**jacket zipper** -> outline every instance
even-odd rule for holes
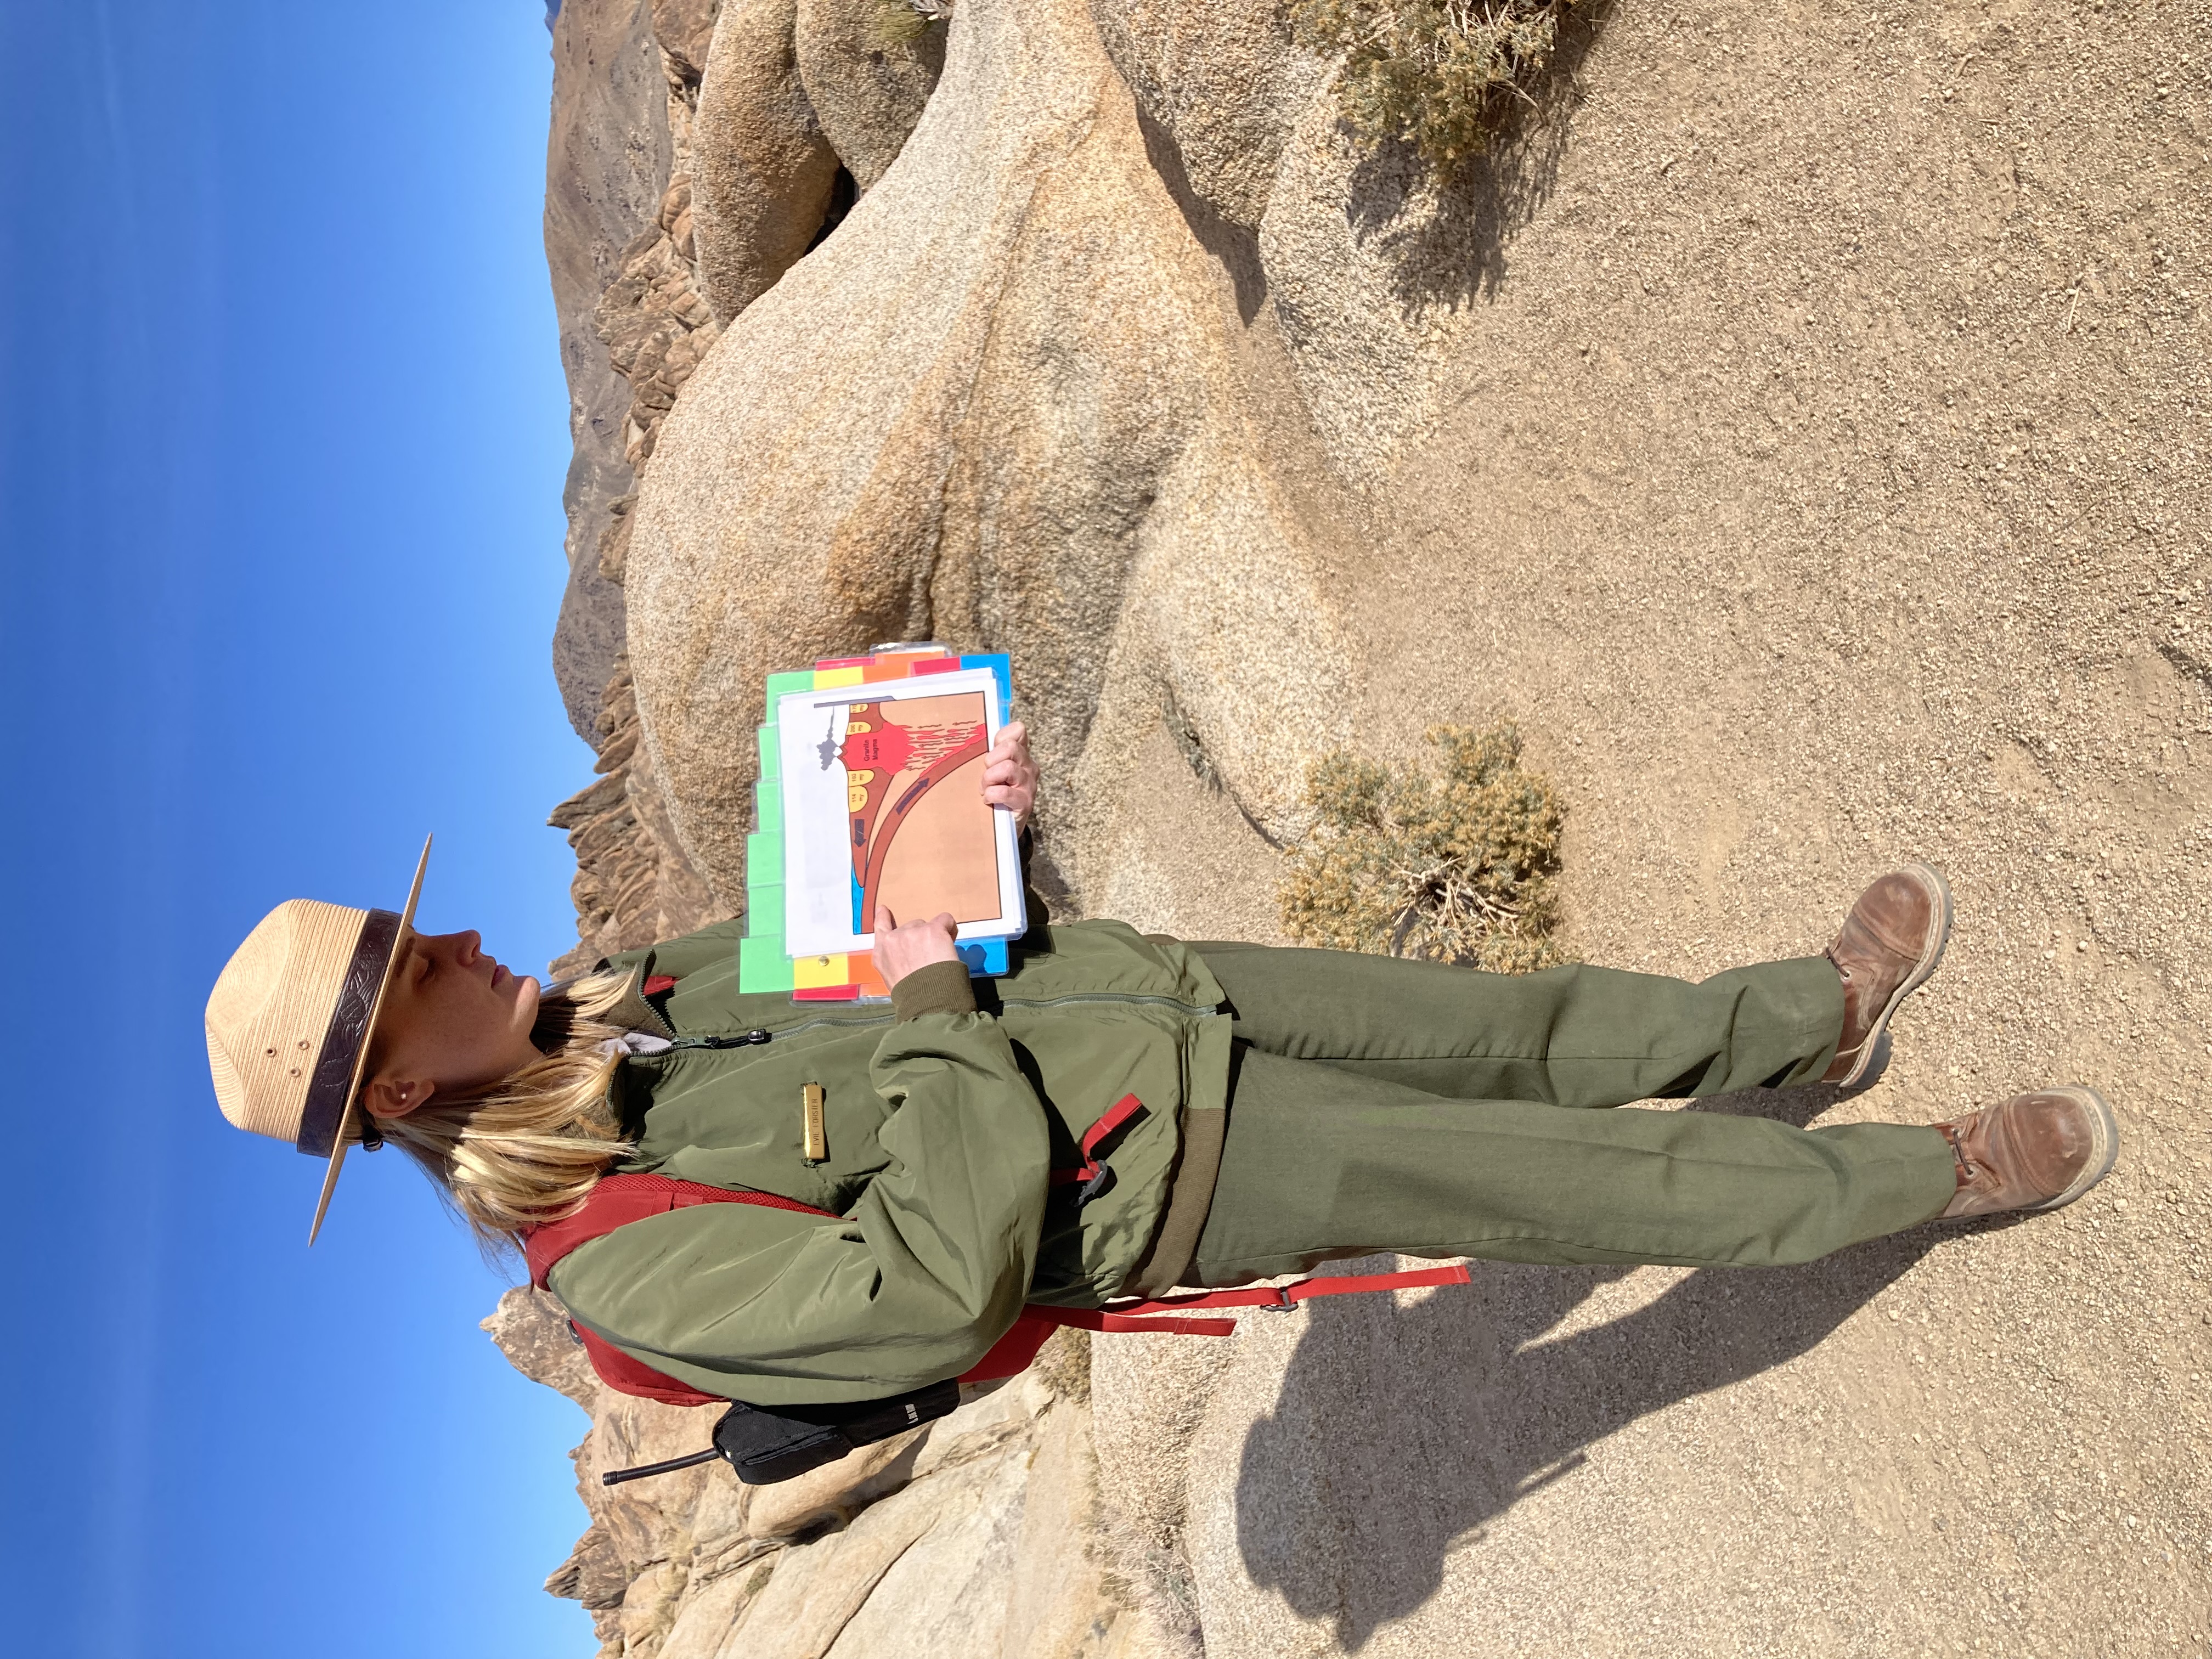
[[[828,1027],[866,1027],[890,1024],[896,1018],[895,1013],[852,1018],[820,1017],[772,1032],[762,1027],[734,1036],[678,1037],[671,1042],[672,1048],[723,1049],[764,1044],[815,1029]],[[1002,1006],[1036,1009],[1075,1004],[1100,1003],[1164,1006],[1193,1017],[1218,1016],[1218,1007],[1194,1005],[1164,995],[1083,993],[1048,999],[1002,999]]]
[[[1165,995],[1102,993],[1079,993],[1048,999],[1001,999],[1002,1006],[1045,1009],[1070,1004],[1105,1003],[1165,1006],[1193,1017],[1218,1017],[1219,1006],[1193,1005]]]
[[[672,1040],[669,1046],[672,1048],[687,1048],[724,1049],[766,1043],[771,1040],[771,1034],[762,1028],[733,1036],[679,1036]]]
[[[761,1027],[734,1036],[677,1037],[671,1044],[672,1048],[722,1049],[765,1044],[775,1040],[821,1027],[863,1027],[889,1023],[895,1016],[886,1015],[849,1018],[817,1018],[773,1032]]]

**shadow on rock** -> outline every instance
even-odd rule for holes
[[[1250,324],[1266,296],[1267,279],[1259,251],[1256,232],[1228,219],[1193,186],[1180,146],[1173,136],[1139,103],[1135,112],[1148,156],[1194,238],[1219,264],[1232,286],[1241,321]]]
[[[1446,1554],[1480,1541],[1484,1527],[1533,1490],[1573,1475],[1595,1443],[1643,1416],[1702,1393],[1747,1379],[1808,1352],[1927,1253],[1943,1235],[1925,1226],[1796,1268],[1698,1271],[1633,1314],[1549,1341],[1540,1340],[1601,1285],[1630,1269],[1475,1264],[1473,1286],[1441,1291],[1408,1309],[1378,1296],[1316,1303],[1288,1366],[1276,1409],[1246,1436],[1237,1492],[1238,1548],[1252,1582],[1275,1589],[1302,1618],[1331,1620],[1341,1647],[1356,1651],[1385,1623],[1410,1614],[1439,1589]]]
[[[1394,262],[1395,296],[1407,317],[1418,318],[1492,294],[1507,273],[1506,246],[1553,194],[1574,115],[1584,100],[1578,73],[1611,9],[1601,5],[1562,17],[1552,62],[1526,98],[1509,105],[1488,151],[1452,178],[1439,178],[1404,140],[1386,142],[1371,149],[1352,170],[1346,207],[1358,240],[1372,244]]]

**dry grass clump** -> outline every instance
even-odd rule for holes
[[[1286,854],[1287,872],[1279,895],[1285,931],[1295,940],[1312,945],[1454,962],[1493,971],[1528,972],[1568,959],[1551,935],[1557,924],[1556,885],[1563,810],[1547,777],[1522,769],[1518,728],[1508,721],[1483,730],[1439,725],[1425,733],[1442,759],[1437,776],[1415,768],[1396,772],[1339,750],[1312,764],[1305,796],[1317,819],[1312,832]]]
[[[1370,143],[1402,138],[1440,171],[1449,173],[1487,149],[1504,112],[1515,100],[1533,104],[1528,88],[1545,70],[1553,55],[1561,15],[1586,0],[1291,0],[1289,10],[1296,38],[1316,52],[1345,54],[1336,88],[1341,114],[1354,132]]]
[[[932,26],[950,20],[953,0],[878,0],[878,13],[874,31],[878,40],[886,46],[909,46],[921,40]]]

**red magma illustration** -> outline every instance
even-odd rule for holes
[[[878,907],[887,903],[895,916],[909,919],[949,910],[958,923],[989,920],[1001,912],[998,851],[991,809],[981,799],[981,774],[988,755],[984,695],[975,692],[848,705],[845,734],[833,752],[847,774],[857,933],[872,932]],[[826,764],[831,746],[823,744]]]

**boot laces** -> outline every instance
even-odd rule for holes
[[[1960,1185],[1968,1184],[1978,1176],[1981,1169],[1966,1153],[1963,1147],[1963,1136],[1954,1125],[1940,1125],[1940,1130],[1953,1152],[1960,1173]]]

